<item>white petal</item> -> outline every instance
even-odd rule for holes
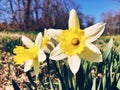
[[[59,42],[60,40],[60,36],[62,32],[62,30],[60,29],[48,29],[47,32],[49,36]]]
[[[25,36],[24,37],[23,35],[21,39],[24,45],[29,48],[34,46],[34,42],[31,41],[33,40],[31,40]]]
[[[71,70],[73,74],[76,74],[78,71],[80,67],[81,60],[78,55],[73,55],[75,56],[68,57],[68,62]]]
[[[102,55],[100,51],[95,45],[91,44],[87,44],[84,50],[80,55],[80,57],[89,61],[96,62],[101,62],[102,60]]]
[[[39,48],[40,48],[42,41],[42,33],[38,33],[38,34],[35,41],[35,45]]]
[[[79,20],[76,12],[73,8],[70,12],[69,21],[69,29],[73,28],[77,28],[80,29]]]
[[[25,62],[24,67],[24,72],[26,72],[30,70],[32,66],[33,62],[33,60],[29,60]]]
[[[38,55],[38,61],[41,62],[46,60],[46,56],[43,50],[39,50]]]
[[[102,34],[105,28],[105,23],[98,23],[89,27],[84,30],[85,31],[86,41],[88,43],[92,42],[99,38]]]
[[[67,58],[67,55],[62,53],[62,51],[59,44],[51,51],[50,55],[50,59],[55,60],[61,60]]]

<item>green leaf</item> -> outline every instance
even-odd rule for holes
[[[108,56],[111,51],[113,44],[113,38],[111,38],[107,45],[105,50],[103,54],[103,59],[106,60]]]
[[[120,56],[120,44],[116,49],[116,50]]]
[[[53,84],[49,78],[51,90],[54,90]]]
[[[43,89],[44,87],[45,89],[45,85],[43,84],[45,84],[43,80],[44,78],[44,74],[40,73],[38,76],[38,79]]]
[[[28,72],[27,70],[26,75],[33,86],[36,88],[36,85],[34,81],[32,76],[31,75],[29,70]]]
[[[17,84],[14,80],[12,80],[12,84],[14,88],[14,90],[20,90],[19,86]]]
[[[72,74],[69,68],[64,64],[63,67],[63,72],[65,83],[67,88],[72,87],[73,87],[72,78]]]
[[[58,78],[59,90],[62,90],[62,86],[60,80]]]
[[[92,90],[96,90],[96,78],[94,78],[93,81]]]
[[[111,85],[113,82],[114,78],[112,76],[112,71],[113,63],[111,61],[110,72],[110,77]]]
[[[120,89],[120,78],[117,84],[117,88]]]
[[[97,89],[98,90],[100,90],[101,80],[102,79],[100,79]]]
[[[106,68],[105,68],[103,77],[102,81],[103,85],[102,83],[103,89],[104,90],[105,90],[106,82]]]

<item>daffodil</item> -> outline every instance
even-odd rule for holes
[[[69,25],[68,30],[59,30],[51,29],[47,30],[48,33],[50,37],[51,37],[58,41],[59,43],[53,50],[50,54],[50,58],[53,60],[61,60],[66,58],[68,59],[68,63],[71,70],[73,74],[76,74],[78,71],[80,66],[81,60],[82,59],[83,59],[94,62],[101,62],[102,60],[102,55],[99,49],[94,45],[91,43],[93,42],[100,37],[103,32],[105,27],[105,23],[98,23],[89,27],[85,29],[84,30],[80,29],[79,20],[75,10],[73,8],[70,12],[69,22],[68,25]]]
[[[39,75],[38,74],[40,70],[39,71],[40,66],[39,62],[41,62],[45,60],[46,58],[46,56],[42,48],[42,44],[43,40],[42,35],[43,34],[39,33],[36,38],[35,43],[31,40],[25,36],[22,36],[21,41],[22,39],[23,44],[27,47],[20,46],[16,46],[15,50],[14,48],[15,57],[14,55],[14,60],[16,64],[25,64],[24,66],[24,70],[25,72],[31,69],[32,65],[33,66],[35,73],[35,75]]]
[[[49,54],[51,51],[51,49],[52,51],[54,47],[55,47],[53,42],[52,42],[51,38],[48,34],[46,28],[44,31],[44,35],[42,44],[41,49],[42,47],[43,51]]]

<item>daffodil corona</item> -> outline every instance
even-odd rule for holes
[[[90,60],[88,61],[97,62],[101,62],[102,60],[102,55],[100,51],[96,46],[92,44],[92,42],[99,38],[103,32],[105,27],[105,23],[99,23],[91,26],[83,30],[80,29],[79,20],[75,10],[73,8],[70,12],[70,15],[68,25],[69,25],[68,30],[59,30],[51,29],[47,30],[48,33],[50,37],[54,38],[59,43],[53,50],[50,54],[50,58],[53,60],[61,60],[65,58],[69,59],[68,60],[68,63],[73,74],[76,74],[79,69],[81,61],[81,59]]]
[[[14,60],[16,63],[17,64],[23,64],[25,61],[33,59],[34,60],[36,60],[38,55],[37,51],[38,53],[38,48],[36,47],[35,46],[28,49],[23,48],[25,47],[20,46],[16,46],[15,50],[14,48],[14,53],[18,55],[14,56]]]
[[[60,46],[62,50],[63,53],[71,56],[75,54],[79,54],[84,50],[85,44],[85,34],[83,30],[78,30],[80,29],[76,30],[64,30],[61,35],[60,40]]]

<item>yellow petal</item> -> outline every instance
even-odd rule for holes
[[[49,36],[59,42],[60,40],[60,38],[62,31],[61,29],[48,29],[47,32]]]
[[[42,33],[38,33],[38,34],[35,41],[35,45],[39,48],[40,48],[42,41]]]
[[[72,28],[80,29],[79,20],[76,12],[73,8],[70,12],[69,21],[69,30]]]
[[[102,60],[102,55],[100,51],[95,45],[91,44],[87,44],[85,48],[84,47],[84,51],[80,54],[80,57],[86,60],[94,62],[101,62]]]
[[[67,58],[67,55],[62,53],[62,51],[59,44],[52,50],[54,51],[51,51],[50,55],[50,59],[55,60],[61,60]]]
[[[105,28],[105,23],[98,23],[89,27],[84,30],[85,32],[86,39],[86,43],[89,43],[94,41],[99,38],[102,34]]]
[[[78,72],[80,65],[81,61],[78,55],[76,55],[68,57],[68,61],[70,68],[70,69],[74,75]]]
[[[23,35],[21,39],[24,45],[29,48],[34,46],[34,42],[31,41],[33,40],[31,40],[25,36],[24,37]]]

